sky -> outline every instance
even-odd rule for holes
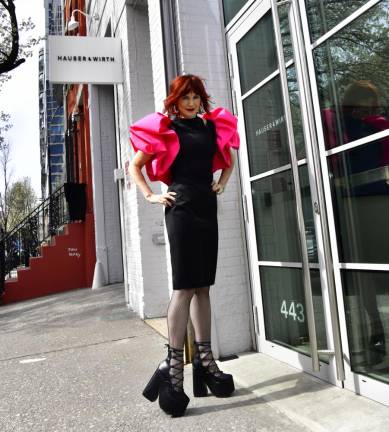
[[[31,178],[32,185],[39,198],[41,196],[40,179],[39,134],[39,107],[38,68],[39,46],[34,49],[34,56],[26,59],[24,63],[11,72],[12,79],[4,84],[0,92],[0,109],[10,114],[13,127],[9,131],[7,136],[12,145],[11,163],[13,171],[13,181],[26,176]],[[18,19],[31,17],[36,26],[29,34],[36,36],[44,36],[44,13],[43,0],[15,0],[16,14]]]

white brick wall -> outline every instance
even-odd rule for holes
[[[119,129],[117,135],[120,163],[124,166],[131,154],[128,143],[128,125],[148,113],[162,110],[166,93],[161,21],[159,1],[148,0],[148,9],[144,7],[145,1],[132,3],[139,5],[134,8],[124,1],[91,1],[91,11],[100,13],[103,17],[99,32],[103,34],[110,17],[114,36],[122,38],[124,84],[117,86],[116,112]],[[211,291],[213,310],[213,339],[218,354],[225,355],[251,349],[250,322],[251,316],[246,258],[238,172],[234,171],[225,194],[219,198],[219,235],[220,239],[219,256],[216,284]],[[169,255],[165,247],[152,243],[152,234],[163,230],[163,208],[149,205],[127,177],[123,187],[123,245],[126,257],[126,278],[128,285],[128,296],[130,305],[141,317],[165,315],[168,301],[168,287],[171,283]],[[206,79],[207,88],[212,96],[216,106],[230,106],[224,35],[220,22],[219,0],[181,0],[176,2],[179,39],[179,61],[184,72],[198,74]],[[154,191],[158,191],[161,185],[153,184]]]
[[[99,13],[102,22],[92,24],[91,33],[95,35],[98,27],[98,35],[104,36],[109,22],[114,36],[120,38],[122,42],[124,80],[123,85],[118,85],[116,93],[116,112],[118,128],[117,139],[119,161],[118,165],[124,167],[126,163],[133,155],[129,142],[128,128],[130,124],[147,114],[154,111],[153,73],[151,63],[149,21],[146,1],[121,1],[108,0],[104,1],[92,1],[90,11]],[[165,316],[168,302],[168,283],[165,246],[154,244],[152,240],[153,234],[163,233],[163,209],[159,206],[153,206],[146,202],[128,176],[125,182],[121,182],[122,207],[122,229],[123,237],[122,242],[125,259],[125,278],[129,304],[141,317]],[[157,192],[161,187],[155,183],[152,188]]]
[[[91,136],[91,151],[93,186],[93,199],[95,226],[96,260],[101,263],[106,283],[122,282],[123,278],[123,272],[121,254],[120,220],[117,188],[113,178],[113,170],[116,165],[115,132],[113,105],[113,88],[103,88],[99,86],[89,86],[89,93]]]
[[[165,316],[169,298],[168,293],[168,281],[165,246],[154,244],[152,240],[154,234],[163,234],[163,209],[159,206],[154,206],[145,201],[142,195],[138,193],[137,207],[139,222],[138,226],[141,244],[143,284],[143,317]],[[151,59],[151,50],[148,12],[146,7],[138,10],[128,6],[127,11],[127,23],[129,46],[129,66],[131,103],[130,108],[131,114],[127,126],[141,117],[155,110],[154,97],[153,74]],[[160,191],[160,184],[150,184],[155,193]],[[135,189],[135,184],[130,187]]]
[[[225,355],[250,349],[252,344],[250,329],[251,314],[248,273],[246,260],[238,169],[234,169],[225,193],[219,198],[218,205],[219,227],[219,251],[218,266],[215,285],[211,290],[212,310],[214,315],[212,337],[217,345],[215,348],[219,355]],[[180,39],[179,43],[181,68],[187,73],[198,74],[206,80],[207,88],[216,106],[224,106],[231,109],[229,94],[229,79],[227,67],[224,36],[220,19],[219,0],[198,0],[194,2],[190,0],[179,0],[177,9]]]
[[[118,189],[113,177],[113,171],[117,167],[115,135],[114,98],[114,94],[112,86],[99,86],[98,90],[99,98],[100,142],[102,174],[105,238],[105,244],[107,252],[107,282],[111,284],[123,281],[123,267],[121,245],[120,222],[119,210]]]
[[[114,181],[113,171],[117,166],[116,144],[115,139],[116,128],[114,111],[114,86],[91,86],[90,91],[90,99],[92,162],[92,170],[94,181],[94,205],[96,241],[96,259],[102,262],[107,283],[113,283],[123,281],[123,268],[120,227],[120,217],[118,188]],[[91,1],[91,11],[100,12],[103,2],[95,2]],[[106,13],[102,18],[100,30],[105,29],[109,19]],[[91,20],[92,27],[89,34],[95,35],[96,22]]]
[[[166,80],[165,75],[163,39],[161,17],[160,3],[157,1],[148,1],[149,24],[150,28],[150,33],[151,55],[152,63],[153,83],[154,95],[155,111],[163,112],[164,103],[163,103],[167,95],[166,92]],[[170,249],[168,237],[165,225],[164,228],[164,232],[166,244],[165,251],[166,260],[165,264],[167,271],[167,286],[170,298],[172,290],[172,274],[170,256]],[[167,189],[166,185],[160,184],[161,190],[164,193]]]
[[[150,28],[151,57],[152,61],[153,87],[154,91],[155,111],[163,111],[163,102],[166,97],[165,73],[164,60],[163,41],[162,34],[161,13],[159,1],[148,1],[149,24]]]

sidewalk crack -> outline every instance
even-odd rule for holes
[[[78,345],[47,351],[44,351],[27,354],[22,355],[8,358],[0,359],[0,362],[3,362],[25,358],[27,357],[38,356],[54,353],[66,351],[74,349],[81,349],[93,346],[96,346],[109,343],[116,342],[135,338],[138,336],[130,336],[122,338],[109,340],[97,342],[88,344]]]

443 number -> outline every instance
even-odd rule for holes
[[[284,315],[285,319],[291,318],[295,321],[297,320],[298,322],[303,323],[305,322],[304,306],[300,303],[297,303],[293,301],[289,303],[289,308],[286,300],[283,300],[282,302],[280,311],[282,315]]]

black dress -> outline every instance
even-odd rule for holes
[[[170,246],[174,290],[197,288],[214,285],[216,271],[218,244],[217,203],[216,193],[212,191],[212,164],[214,155],[216,151],[216,134],[214,124],[208,120],[206,125],[201,118],[197,117],[192,119],[177,119],[173,120],[170,127],[177,133],[181,149],[171,167],[172,183],[167,190],[176,192],[176,200],[172,207],[167,207],[165,211],[165,217]]]

